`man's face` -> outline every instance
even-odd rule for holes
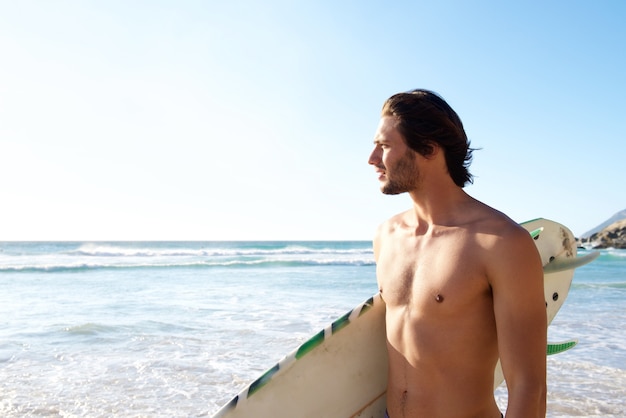
[[[388,115],[381,118],[374,140],[374,149],[369,158],[368,163],[374,166],[378,175],[381,191],[385,194],[399,194],[414,190],[418,187],[420,180],[420,176],[416,161],[416,153],[407,146],[402,136],[396,127],[396,118]]]

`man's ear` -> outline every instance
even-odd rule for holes
[[[442,152],[442,149],[439,144],[433,141],[429,141],[425,146],[425,148],[429,149],[427,153],[423,155],[423,157],[429,159],[433,159]]]

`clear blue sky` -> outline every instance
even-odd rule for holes
[[[460,115],[476,152],[472,170],[477,179],[467,192],[510,215],[516,222],[542,216],[566,224],[578,236],[626,207],[626,45],[626,2],[622,1],[408,1],[404,2],[370,1],[22,1],[0,0],[0,240],[252,239],[370,239],[378,223],[411,205],[408,196],[382,196],[373,170],[367,162],[382,103],[390,94],[419,87],[438,91]]]

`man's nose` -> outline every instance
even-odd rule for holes
[[[368,164],[373,165],[377,165],[381,160],[379,147],[375,147],[371,153],[368,160]]]

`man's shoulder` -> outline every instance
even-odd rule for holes
[[[537,250],[532,238],[526,229],[510,218],[497,210],[491,210],[488,214],[475,223],[473,241],[475,245],[472,251],[474,256],[483,263],[490,281],[493,285],[493,280],[503,277],[515,278],[518,271],[524,271],[528,268],[539,266],[539,270],[541,265]]]
[[[481,205],[481,210],[477,211],[474,217],[470,223],[470,230],[478,237],[479,241],[488,246],[498,246],[508,242],[514,242],[520,240],[524,240],[529,237],[528,232],[519,224],[503,213],[486,205]]]

